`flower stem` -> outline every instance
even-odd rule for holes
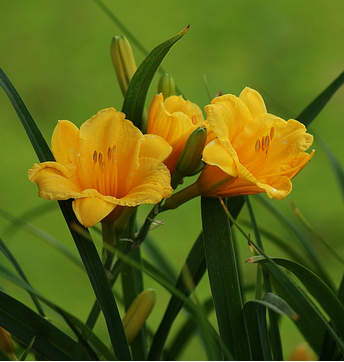
[[[115,228],[114,222],[110,223],[102,223],[102,235],[103,245],[105,246],[106,244],[112,247],[115,247],[116,243],[116,239]],[[103,247],[103,264],[106,271],[110,271],[114,256],[114,253],[109,250],[105,247]]]

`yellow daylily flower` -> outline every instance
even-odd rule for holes
[[[198,127],[203,127],[205,123],[201,109],[195,104],[189,101],[184,100],[182,96],[170,96],[164,100],[163,95],[159,94],[153,98],[148,115],[148,120],[147,133],[161,136],[164,139],[172,146],[173,150],[169,157],[164,162],[172,174],[174,172],[176,163],[190,134]]]
[[[171,153],[171,146],[164,140],[158,136],[150,135],[145,136],[121,113],[112,108],[108,108],[101,111],[83,124],[79,129],[72,123],[68,121],[59,121],[52,136],[52,150],[57,162],[45,162],[33,165],[28,174],[31,181],[37,183],[40,197],[52,200],[62,200],[73,199],[73,209],[78,219],[82,225],[89,227],[101,222],[111,222],[119,216],[125,206],[134,207],[144,203],[158,203],[164,198],[168,198],[172,192],[170,185],[170,173],[162,161]]]
[[[203,153],[203,161],[207,164],[200,176],[197,183],[201,195],[211,197],[227,197],[265,192],[271,198],[282,200],[291,192],[292,186],[291,179],[296,176],[313,156],[314,150],[309,154],[304,152],[310,147],[313,141],[313,136],[307,133],[304,125],[293,119],[286,121],[267,112],[264,102],[259,93],[252,89],[246,87],[238,97],[231,95],[225,95],[215,98],[205,109],[210,127],[218,137],[207,144]]]

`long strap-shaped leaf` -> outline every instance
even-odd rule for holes
[[[0,290],[0,314],[1,326],[10,331],[15,336],[23,342],[28,344],[35,335],[36,337],[34,347],[35,350],[48,359],[53,360],[70,360],[73,355],[73,351],[76,346],[76,342],[74,340],[43,317],[39,315],[21,303]]]
[[[305,110],[301,112],[301,113],[296,119],[301,122],[307,126],[309,125],[320,112],[335,93],[344,83],[344,72],[342,72],[324,91],[307,106]]]
[[[116,357],[123,360],[130,360],[131,358],[119,312],[115,301],[102,264],[97,251],[90,237],[88,238],[76,231],[76,227],[83,229],[84,233],[88,234],[88,230],[81,225],[76,218],[71,206],[71,200],[65,201],[58,201],[67,224],[72,235],[84,265],[98,301],[103,312],[107,325],[110,337]],[[0,67],[0,84],[3,88],[11,101],[27,133],[37,155],[41,162],[50,160],[54,160],[53,156],[45,140],[22,100],[12,84]]]
[[[231,236],[230,226],[228,218],[219,200],[207,198],[202,198],[201,206],[202,212],[203,237],[210,284],[212,292],[219,330],[221,338],[236,360],[252,360],[249,341],[243,309],[243,304],[235,254]]]
[[[176,288],[181,291],[187,296],[190,296],[190,291],[185,280],[185,276],[184,269],[186,269],[196,287],[204,275],[206,270],[206,266],[203,242],[203,234],[201,233],[194,244],[187,258],[185,265],[180,274],[176,284]],[[152,343],[148,359],[153,360],[160,360],[164,347],[166,341],[171,328],[174,321],[181,309],[183,308],[184,304],[178,297],[172,296],[163,318],[155,335]],[[233,217],[237,218],[244,204],[244,198],[242,197],[227,199],[227,207]]]
[[[142,129],[142,116],[145,102],[149,86],[154,76],[162,61],[168,52],[175,43],[182,38],[189,28],[189,26],[172,38],[160,44],[152,50],[139,66],[131,80],[128,87],[122,109],[122,112],[126,114],[126,118],[132,121],[138,128]]]

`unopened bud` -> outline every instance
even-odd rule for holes
[[[0,346],[7,355],[9,356],[11,360],[17,361],[18,360],[14,352],[14,344],[10,333],[4,329],[5,328],[0,327]]]
[[[203,162],[201,158],[203,150],[205,146],[207,137],[207,127],[197,127],[190,135],[187,140],[175,166],[175,170],[172,176],[172,187],[175,189],[179,183],[183,178],[187,176],[191,176],[197,174],[204,166]]]
[[[129,42],[125,36],[116,36],[112,39],[111,46],[111,55],[114,66],[119,84],[123,95],[125,96],[129,83],[137,68],[134,57],[132,49]]]
[[[134,300],[130,306],[127,312],[122,321],[125,332],[129,346],[131,344],[140,330],[151,312],[155,304],[156,300],[156,294],[155,290],[151,289],[147,289],[139,294]]]
[[[158,93],[162,93],[164,98],[165,99],[173,95],[175,95],[175,83],[174,79],[170,74],[166,73],[164,73],[161,77],[158,84]]]

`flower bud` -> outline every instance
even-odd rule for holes
[[[125,36],[117,36],[112,39],[111,46],[111,55],[114,66],[119,84],[123,95],[125,96],[126,91],[128,87],[129,83],[137,68],[131,46],[129,42]]]
[[[154,306],[156,301],[156,294],[155,290],[151,289],[147,289],[139,294],[134,300],[130,306],[127,312],[122,321],[125,332],[129,346],[131,344],[142,327],[148,317]]]
[[[161,77],[158,84],[158,93],[162,93],[164,98],[165,99],[173,95],[175,95],[175,83],[174,79],[170,74],[166,73],[164,73]]]
[[[172,188],[176,188],[180,181],[186,176],[190,176],[194,175],[200,171],[203,167],[203,162],[201,158],[202,153],[206,143],[207,137],[207,127],[197,127],[190,135],[187,140],[175,166],[175,170],[172,176]]]
[[[5,328],[0,327],[0,346],[3,350],[10,358],[12,360],[16,361],[18,360],[14,352],[14,346],[12,338],[10,333],[4,329]]]

